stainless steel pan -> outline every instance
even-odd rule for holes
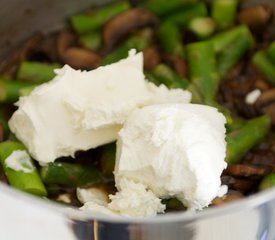
[[[30,196],[12,189],[0,183],[0,239],[46,239],[83,239],[106,240],[176,240],[180,239],[195,240],[234,240],[275,239],[275,188],[224,206],[205,210],[201,212],[187,212],[168,214],[154,218],[144,219],[113,219],[81,212],[76,209],[66,208]],[[0,61],[3,65],[6,56],[12,52],[17,46],[35,31],[49,31],[62,25],[66,16],[79,11],[93,4],[102,4],[109,1],[80,0],[76,1],[62,0],[57,1],[49,0],[11,0],[2,0],[0,11]],[[259,1],[244,1],[244,4],[251,4],[255,2],[266,2],[275,14],[275,1],[271,0]],[[275,32],[275,17],[270,31]]]

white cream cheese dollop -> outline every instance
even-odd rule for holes
[[[143,72],[143,60],[142,53],[135,54],[134,50],[129,52],[129,57],[113,64],[101,67],[91,71],[79,71],[66,66],[56,71],[57,75],[53,80],[38,87],[28,96],[19,98],[21,99],[17,102],[18,109],[13,115],[9,122],[10,129],[16,136],[20,140],[26,145],[33,158],[43,163],[52,162],[57,158],[63,156],[74,156],[75,152],[79,150],[85,150],[99,146],[113,141],[117,139],[117,134],[125,120],[132,111],[139,107],[155,103],[170,102],[179,102],[183,103],[190,102],[191,96],[190,92],[179,89],[168,90],[165,86],[156,87],[154,84],[146,82]]]
[[[14,170],[15,171],[21,171],[25,173],[30,173],[34,171],[35,169],[30,157],[28,153],[24,150],[14,150],[11,155],[7,157],[7,158],[5,161],[6,166]]]
[[[154,105],[135,110],[129,117],[120,131],[117,146],[116,164],[114,173],[115,177],[116,185],[119,191],[123,191],[125,184],[123,184],[124,179],[130,179],[138,183],[142,183],[158,197],[163,198],[177,197],[184,205],[190,209],[199,210],[208,206],[215,197],[220,194],[221,182],[220,177],[223,170],[227,165],[225,161],[226,144],[225,139],[225,117],[214,108],[208,106],[192,104],[161,104],[159,105]]]

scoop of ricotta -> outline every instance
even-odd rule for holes
[[[145,107],[134,111],[128,118],[120,132],[117,144],[117,152],[115,170],[114,174],[118,190],[123,192],[125,187],[124,179],[130,179],[136,182],[141,183],[154,193],[158,198],[166,198],[175,197],[182,201],[183,204],[190,209],[199,210],[209,205],[214,198],[221,193],[221,182],[220,177],[223,170],[227,165],[225,161],[226,144],[225,139],[225,117],[214,108],[205,105],[187,104],[160,104]]]
[[[170,102],[190,102],[191,95],[188,91],[184,91],[179,89],[169,90],[164,86],[157,87],[153,84],[146,82],[143,72],[143,60],[142,53],[135,54],[135,51],[130,51],[129,57],[116,63],[90,71],[83,71],[75,70],[66,65],[62,69],[56,70],[56,76],[53,80],[38,87],[28,96],[20,98],[17,103],[18,109],[13,115],[9,122],[10,129],[16,136],[20,140],[26,145],[33,158],[43,163],[52,162],[57,158],[63,156],[74,156],[75,152],[79,150],[85,150],[99,146],[113,141],[117,139],[117,134],[125,120],[131,112],[137,108],[155,103]]]

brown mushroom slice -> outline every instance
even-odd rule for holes
[[[164,55],[164,61],[169,65],[175,70],[177,74],[183,78],[186,78],[188,74],[188,70],[186,61],[183,59],[181,57],[168,54]]]
[[[270,167],[266,166],[258,166],[250,164],[235,164],[227,167],[227,169],[223,172],[227,175],[229,175],[235,177],[261,177],[271,172],[272,170]]]
[[[237,178],[230,176],[222,176],[221,179],[223,184],[228,186],[231,189],[239,191],[242,193],[246,193],[252,190],[253,188],[256,184],[256,182],[252,180],[248,179]]]
[[[144,9],[136,8],[132,8],[117,15],[112,18],[105,24],[102,32],[104,52],[107,53],[113,49],[120,41],[132,31],[146,26],[155,26],[158,22],[158,18],[153,14],[151,12]]]
[[[271,118],[272,124],[275,125],[275,102],[273,102],[273,103],[263,108],[262,111]]]
[[[218,206],[222,204],[235,201],[240,199],[244,197],[243,194],[237,191],[231,190],[229,190],[227,194],[221,197],[217,197],[212,201],[211,205],[214,206]]]
[[[254,28],[258,28],[263,26],[266,24],[267,24],[271,17],[271,13],[270,9],[266,6],[262,4],[258,4],[250,7],[248,7],[240,11],[238,15],[238,19],[239,23],[248,25],[249,27]]]
[[[88,70],[94,69],[95,68],[99,66],[101,58],[100,60],[100,58],[97,54],[85,49],[74,47],[67,49],[63,55],[63,62],[69,65],[75,69]]]
[[[275,102],[275,88],[273,88],[263,92],[259,97],[255,103],[257,108],[260,109],[269,105],[270,105],[270,104]]]
[[[56,46],[57,44],[57,50],[58,56],[62,59],[64,54],[68,48],[72,47],[74,46],[76,42],[76,38],[74,34],[71,31],[67,30],[63,30],[65,31],[61,31],[57,38]]]
[[[152,70],[155,67],[161,62],[161,57],[157,49],[153,47],[148,47],[150,48],[146,48],[143,52],[144,60],[144,69],[148,71]]]

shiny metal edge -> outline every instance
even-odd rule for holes
[[[143,218],[121,217],[114,217],[99,215],[93,213],[87,212],[82,211],[74,207],[65,207],[61,204],[51,202],[47,202],[47,200],[28,194],[12,188],[7,185],[0,183],[0,193],[9,195],[19,200],[26,201],[33,204],[38,205],[42,207],[63,215],[73,220],[86,221],[98,220],[98,221],[118,223],[153,223],[176,222],[188,222],[193,220],[210,218],[233,213],[236,212],[251,209],[266,203],[270,201],[275,198],[275,188],[272,188],[237,201],[236,202],[228,203],[218,207],[207,208],[201,211],[197,212],[188,211],[173,213],[168,213],[154,217]]]

